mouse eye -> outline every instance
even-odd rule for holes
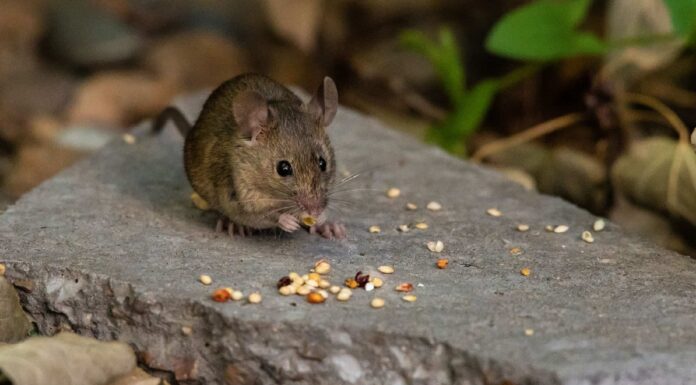
[[[326,161],[325,160],[323,157],[319,157],[319,167],[322,172],[326,171],[327,165]]]
[[[292,167],[289,162],[285,160],[282,160],[278,162],[276,169],[277,172],[280,176],[285,177],[292,175],[293,173]]]

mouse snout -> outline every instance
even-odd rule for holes
[[[324,210],[325,206],[323,200],[316,197],[303,197],[298,200],[299,205],[310,215],[316,218],[320,217]]]

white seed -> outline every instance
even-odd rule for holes
[[[305,274],[301,276],[301,278],[304,282],[305,281],[309,280],[309,275],[307,274]]]
[[[427,204],[426,208],[431,211],[439,211],[442,209],[442,205],[439,203],[435,201],[432,201]]]
[[[373,298],[370,303],[370,306],[377,309],[378,308],[382,308],[385,304],[385,300],[381,298],[375,297],[377,298]]]
[[[554,226],[550,225],[546,225],[548,226],[545,226],[545,231],[549,232],[553,232],[554,230]]]
[[[324,299],[327,299],[329,295],[329,293],[325,290],[320,289],[315,292],[319,293]]]
[[[375,286],[374,283],[370,282],[367,282],[364,287],[365,291],[369,291],[367,292],[374,290]]]
[[[382,279],[378,277],[375,277],[371,279],[371,281],[375,288],[379,288],[383,286],[383,281]]]
[[[3,276],[4,275],[6,271],[6,267],[5,265],[0,263],[0,276]]]
[[[394,268],[391,266],[386,265],[382,265],[377,268],[378,271],[384,274],[391,274],[394,272]]]
[[[569,229],[569,227],[565,225],[559,225],[555,227],[553,231],[556,233],[564,233],[568,231]]]
[[[333,294],[338,294],[340,292],[341,288],[342,287],[336,286],[334,285],[329,288],[329,292]]]
[[[204,284],[205,285],[210,285],[212,282],[212,278],[208,275],[202,274],[204,275],[200,275],[199,278],[200,283]]]
[[[313,291],[313,287],[307,285],[303,285],[296,289],[296,294],[298,295],[305,296],[308,294],[312,291]]]
[[[125,134],[123,134],[122,139],[125,143],[133,145],[136,141],[136,137],[134,135],[127,133]]]
[[[598,232],[602,231],[605,227],[605,221],[602,219],[597,219],[593,224],[593,230],[597,232]]]
[[[414,225],[417,229],[423,230],[428,228],[429,227],[427,223],[423,222],[419,222]]]
[[[410,294],[402,297],[403,300],[407,302],[415,302],[417,299],[418,298],[414,295]]]
[[[337,300],[342,301],[347,301],[351,298],[352,294],[352,293],[351,289],[347,288],[341,288],[336,297]]]
[[[502,216],[502,212],[496,208],[490,208],[486,211],[487,213],[487,214],[491,216],[498,217]]]
[[[329,281],[324,279],[323,279],[319,281],[319,287],[323,289],[329,288],[331,285]]]
[[[316,280],[310,279],[305,282],[305,283],[307,286],[311,286],[311,287],[315,288],[319,287],[319,283]]]
[[[326,261],[325,260],[321,260],[315,264],[315,272],[323,275],[329,273],[329,272],[331,268],[330,264]]]
[[[520,224],[517,226],[517,230],[521,232],[525,232],[529,230],[529,225],[525,224]]]
[[[261,302],[262,301],[262,297],[260,293],[256,292],[252,293],[248,296],[248,302],[252,304],[257,304]]]
[[[281,295],[287,296],[292,295],[296,293],[296,287],[291,285],[287,285],[280,288],[278,290]]]
[[[191,335],[193,331],[191,327],[189,326],[182,326],[181,329],[182,334],[187,335],[185,336],[189,336]]]
[[[371,226],[370,226],[368,230],[371,233],[379,233],[381,232],[381,228],[379,226],[375,225]]]
[[[444,247],[444,246],[443,242],[438,240],[439,241],[431,241],[427,243],[427,247],[430,251],[439,253],[443,251]]]
[[[412,211],[417,209],[418,208],[416,204],[410,202],[406,204],[406,209]]]
[[[426,286],[422,283],[417,283],[417,287],[424,287]]]
[[[534,334],[534,330],[532,329],[525,329],[524,332],[525,335],[528,336],[533,336]]]
[[[240,291],[233,291],[233,292],[231,296],[232,300],[237,301],[241,300],[244,296],[242,292]]]
[[[401,232],[407,232],[411,230],[407,224],[403,224],[398,226],[398,230]]]
[[[386,194],[387,196],[388,197],[393,199],[399,197],[401,192],[400,191],[398,188],[392,188],[388,189]]]
[[[594,241],[593,234],[588,231],[583,231],[582,235],[581,236],[582,240],[588,243],[593,243]]]

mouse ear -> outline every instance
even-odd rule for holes
[[[322,84],[307,105],[308,111],[322,122],[325,127],[330,125],[336,114],[338,105],[338,93],[334,81],[329,77],[325,77]]]
[[[259,93],[252,91],[244,91],[235,96],[233,103],[233,112],[236,123],[243,134],[250,137],[252,142],[254,142],[258,134],[267,126],[269,114],[267,101]]]

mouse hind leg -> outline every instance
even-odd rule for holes
[[[217,221],[215,228],[215,232],[220,232],[226,231],[228,235],[232,238],[236,236],[243,237],[250,236],[255,232],[252,228],[234,223],[228,218],[224,216],[220,216]]]

